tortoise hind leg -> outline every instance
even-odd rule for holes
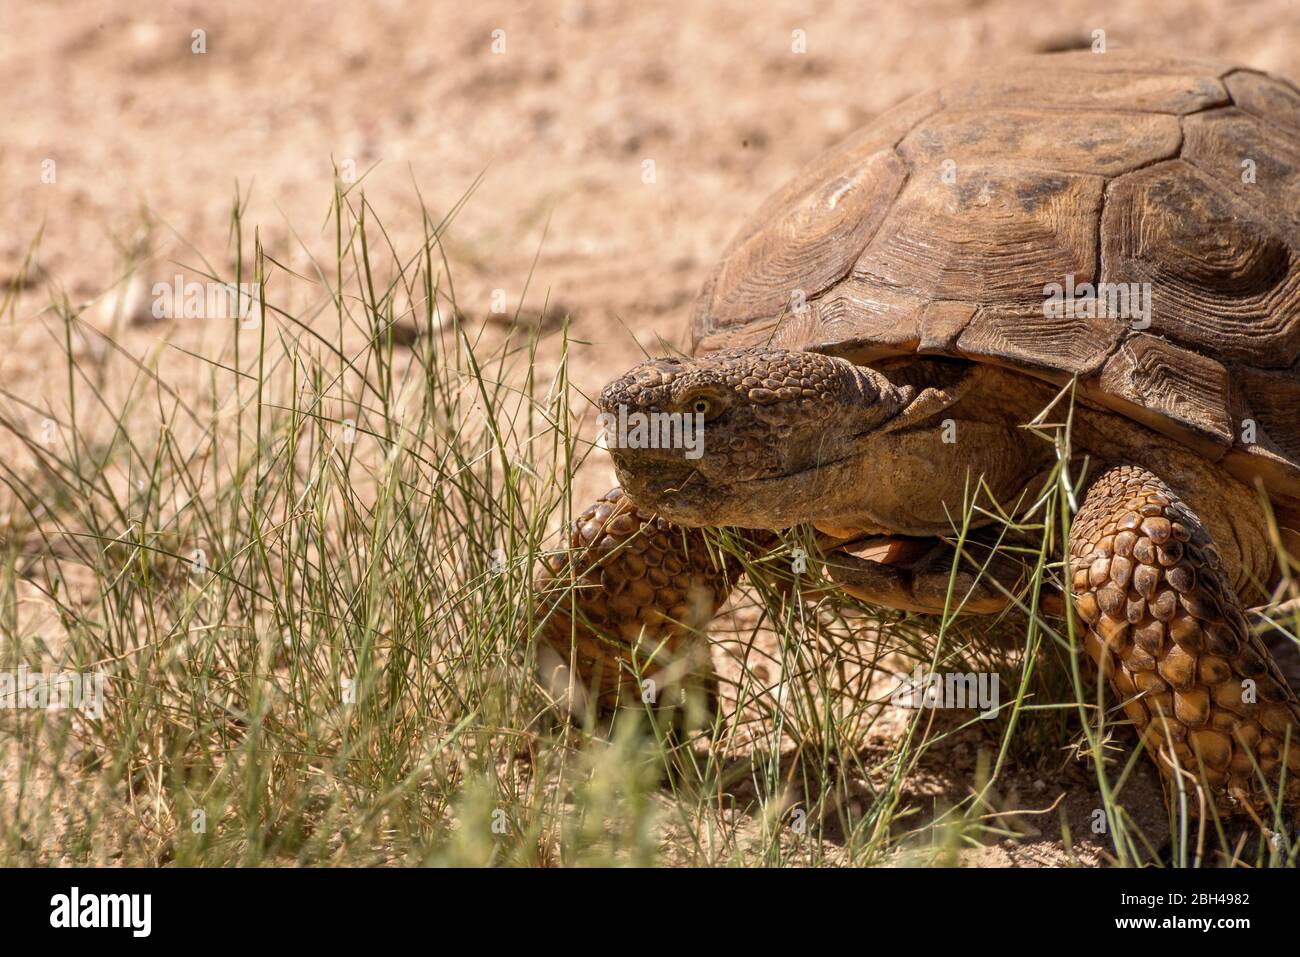
[[[1107,470],[1093,484],[1073,523],[1070,540],[1075,608],[1087,626],[1086,646],[1123,701],[1125,710],[1166,777],[1179,772],[1199,778],[1221,813],[1248,813],[1270,821],[1282,777],[1286,779],[1282,802],[1292,810],[1300,806],[1300,705],[1268,651],[1250,628],[1209,534],[1201,521],[1158,476],[1141,467],[1124,465]]]
[[[616,487],[577,517],[569,537],[569,551],[550,556],[536,583],[539,599],[538,664],[542,685],[579,721],[592,709],[603,714],[620,707],[677,709],[679,719],[693,692],[701,696],[709,716],[716,711],[717,682],[706,642],[705,629],[729,594],[739,574],[739,564],[730,558],[721,560],[707,548],[701,531],[678,526],[640,510]]]

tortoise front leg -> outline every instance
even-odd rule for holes
[[[543,686],[579,720],[593,703],[598,714],[622,707],[681,708],[692,691],[703,693],[710,715],[716,708],[717,681],[707,646],[706,628],[738,579],[740,565],[732,558],[720,558],[707,547],[700,530],[681,527],[637,508],[617,487],[579,515],[569,536],[569,551],[550,556],[536,582],[539,595],[538,667]]]
[[[1206,527],[1160,478],[1144,468],[1125,465],[1109,469],[1093,483],[1073,523],[1070,540],[1075,608],[1087,626],[1086,648],[1124,701],[1124,709],[1166,777],[1181,772],[1201,780],[1222,813],[1246,812],[1266,821],[1272,818],[1269,795],[1275,801],[1284,775],[1283,804],[1300,806],[1300,705],[1263,643],[1253,634]]]

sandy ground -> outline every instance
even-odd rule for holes
[[[196,260],[177,235],[220,264],[236,182],[251,196],[246,215],[275,256],[292,253],[290,226],[311,249],[329,249],[320,229],[329,205],[333,162],[366,177],[367,194],[397,236],[418,234],[413,179],[433,212],[449,210],[482,174],[480,187],[458,218],[451,245],[461,307],[487,314],[496,289],[513,312],[534,256],[538,257],[528,305],[561,305],[595,347],[579,355],[573,377],[592,390],[638,355],[633,335],[651,347],[658,335],[679,341],[690,302],[723,244],[761,200],[823,149],[905,97],[1012,54],[1077,45],[1102,28],[1110,45],[1213,54],[1294,77],[1300,74],[1300,11],[1284,0],[1259,3],[1041,2],[783,3],[451,3],[139,4],[70,1],[58,4],[7,4],[0,18],[0,113],[3,117],[0,278],[12,276],[42,224],[41,266],[76,302],[111,285],[133,245],[147,244],[154,274],[164,281]],[[0,358],[0,377],[11,381],[40,363],[40,353],[10,347]],[[43,307],[47,291],[37,284],[22,305]],[[146,205],[157,223],[145,243],[140,222]],[[794,31],[802,31],[807,53],[792,53]],[[206,53],[192,53],[200,29]]]
[[[336,164],[346,177],[364,175],[366,193],[397,240],[414,241],[421,229],[413,181],[434,213],[446,212],[477,182],[448,243],[461,307],[488,321],[495,300],[514,312],[536,258],[525,311],[549,301],[591,345],[575,352],[570,376],[590,394],[662,338],[681,343],[691,301],[721,248],[751,210],[813,156],[903,98],[1010,55],[1082,45],[1099,28],[1110,45],[1213,55],[1300,78],[1300,8],[1285,0],[1254,3],[1070,2],[943,0],[893,4],[772,2],[522,3],[138,3],[70,0],[57,4],[5,4],[0,14],[0,172],[0,289],[11,284],[39,232],[39,266],[6,324],[0,383],[39,399],[56,353],[34,316],[58,294],[77,304],[101,298],[131,264],[147,285],[192,273],[202,254],[221,270],[230,268],[229,216],[237,182],[270,255],[304,268],[307,249],[329,258],[333,237],[323,230]],[[162,333],[144,322],[121,332],[126,347],[143,353]],[[597,463],[581,481],[594,494],[609,486],[607,467]],[[1061,863],[1047,843],[1023,863]],[[987,864],[1011,861],[990,848]]]

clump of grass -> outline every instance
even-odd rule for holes
[[[1016,616],[992,622],[946,615],[939,622],[865,607],[828,593],[808,530],[794,529],[757,555],[723,529],[715,544],[736,554],[751,574],[711,633],[731,666],[722,713],[704,736],[675,737],[650,721],[620,721],[611,736],[558,721],[533,679],[533,567],[586,502],[574,501],[573,478],[592,449],[582,438],[586,404],[568,378],[569,331],[478,325],[459,308],[442,247],[452,220],[422,210],[420,241],[400,250],[359,190],[337,187],[332,204],[333,259],[297,273],[268,255],[233,203],[231,276],[205,262],[189,271],[214,281],[257,282],[259,321],[233,316],[204,351],[168,344],[139,357],[96,331],[57,293],[44,316],[64,360],[48,405],[6,391],[0,429],[22,453],[0,461],[9,500],[0,554],[0,670],[103,672],[108,683],[102,718],[75,711],[1,710],[7,772],[0,787],[0,863],[218,864],[693,864],[954,863],[962,850],[1026,833],[1025,818],[1003,787],[1010,774],[1063,767],[1079,747],[1090,756],[1114,862],[1128,864],[1158,855],[1124,810],[1123,787],[1132,765],[1077,654],[1078,638],[1041,613],[1040,592],[1063,577],[1057,557],[1068,534],[1068,421],[1038,428],[1061,448],[1060,465],[1032,509],[998,519],[1032,570]],[[939,670],[997,670],[1016,694],[994,721],[910,711],[900,725],[882,676],[907,661]],[[919,791],[915,780],[955,743],[978,752],[960,790]],[[979,506],[974,494],[952,537],[963,546]],[[1295,860],[1291,846],[1256,850],[1253,861]],[[796,548],[815,559],[807,570],[791,571]]]

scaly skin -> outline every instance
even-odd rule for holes
[[[1088,626],[1087,649],[1120,696],[1125,711],[1164,773],[1203,779],[1222,813],[1246,810],[1267,821],[1272,819],[1270,799],[1276,802],[1279,774],[1288,767],[1284,804],[1300,803],[1300,704],[1264,645],[1250,630],[1237,595],[1228,583],[1217,551],[1205,527],[1161,479],[1142,467],[1125,465],[1109,469],[1093,483],[1072,525],[1070,546],[1076,611]]]
[[[601,412],[616,417],[621,409],[642,413],[701,414],[705,424],[704,455],[695,461],[684,457],[682,450],[610,447],[621,485],[633,499],[684,525],[774,529],[805,521],[808,497],[825,497],[850,484],[861,452],[859,437],[895,416],[915,394],[911,388],[897,389],[880,374],[840,359],[811,353],[761,349],[718,352],[693,359],[666,359],[647,361],[608,385],[600,397]]]
[[[825,355],[755,348],[643,363],[605,388],[600,409],[700,413],[707,421],[703,458],[688,461],[682,450],[610,448],[628,499],[612,494],[584,515],[574,536],[573,569],[556,564],[541,584],[578,576],[574,620],[562,601],[541,636],[556,658],[576,663],[578,678],[603,707],[632,700],[632,650],[664,643],[679,662],[677,678],[708,687],[714,676],[697,638],[732,586],[737,569],[716,567],[693,526],[724,525],[770,530],[810,521],[835,540],[829,571],[846,590],[881,604],[924,612],[943,611],[951,567],[936,537],[948,534],[972,481],[1008,511],[1032,491],[1051,450],[1018,427],[1040,411],[1044,386],[991,366],[913,365],[880,372]],[[1281,800],[1291,808],[1300,802],[1300,706],[1263,644],[1249,632],[1238,588],[1269,578],[1271,560],[1253,493],[1186,449],[1114,414],[1080,407],[1074,435],[1088,437],[1074,450],[1097,461],[1134,463],[1110,468],[1093,484],[1074,523],[1070,545],[1076,606],[1086,624],[1088,650],[1123,697],[1124,708],[1164,773],[1202,783],[1219,811],[1271,819],[1268,796],[1285,766],[1290,776]],[[994,613],[1006,607],[1002,591],[959,576],[956,598],[967,612]],[[855,554],[855,538],[890,535],[890,562],[875,562],[879,540],[868,538]],[[997,580],[1014,587],[1017,562],[993,563]],[[940,423],[957,422],[959,442],[940,439]],[[1231,538],[1221,558],[1206,527]],[[1181,502],[1167,482],[1177,483],[1200,513]]]
[[[643,689],[636,676],[656,681],[655,704],[682,704],[680,691],[695,688],[714,700],[717,686],[704,640],[705,629],[730,592],[739,572],[734,559],[719,565],[698,530],[679,528],[638,508],[616,488],[578,516],[569,538],[569,552],[551,555],[536,582],[546,620],[538,636],[550,652],[542,663],[544,681],[556,698],[570,701],[573,711],[582,715],[593,698],[599,711],[642,706]],[[569,689],[570,667],[576,668],[577,685]]]

